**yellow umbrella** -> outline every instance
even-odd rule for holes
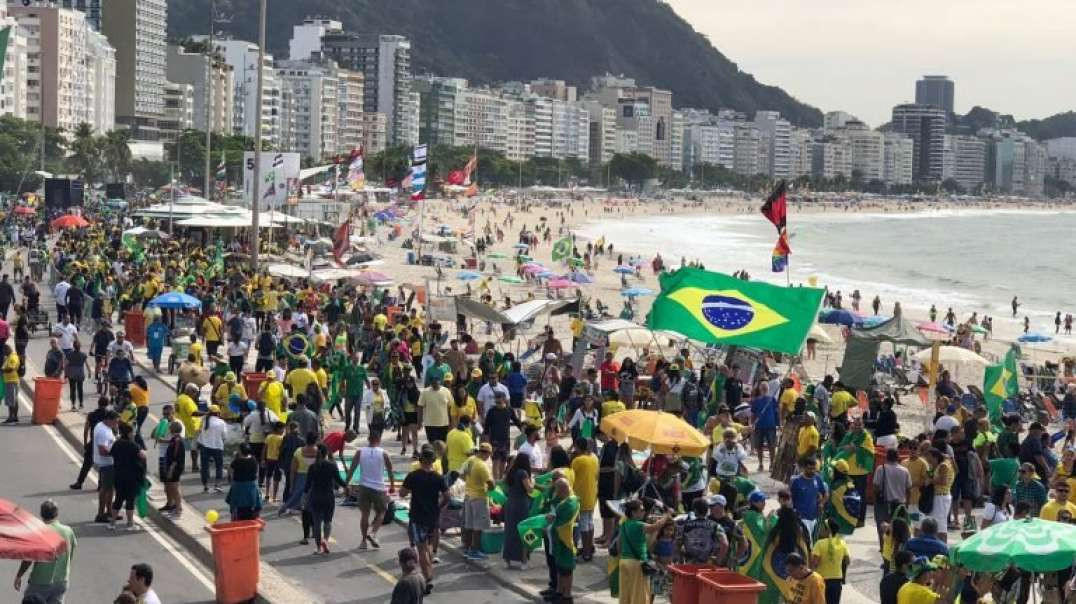
[[[651,449],[653,453],[698,456],[704,455],[710,443],[703,434],[675,415],[658,411],[636,409],[616,413],[603,419],[600,426],[602,431],[618,442],[626,442],[635,450]]]

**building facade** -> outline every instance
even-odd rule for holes
[[[235,92],[235,76],[233,66],[225,61],[219,47],[210,72],[210,58],[205,54],[188,52],[181,46],[169,45],[167,72],[169,82],[190,84],[194,89],[193,127],[203,131],[207,129],[207,117],[210,121],[210,129],[216,133],[232,133],[234,128]],[[207,113],[207,100],[211,105],[211,112]],[[210,80],[207,88],[207,76]]]
[[[884,154],[883,163],[883,179],[887,186],[902,186],[911,185],[914,180],[914,142],[910,137],[897,133],[885,133],[883,143]]]
[[[289,44],[289,61],[304,61],[310,59],[312,55],[320,55],[322,51],[322,37],[329,33],[341,33],[343,30],[341,21],[314,17],[306,17],[302,24],[293,26],[293,34]]]
[[[101,29],[116,52],[116,89],[115,93],[116,123],[127,127],[135,140],[155,141],[159,139],[158,122],[164,112],[163,92],[166,80],[167,46],[166,40],[167,0],[109,0],[101,4]]]
[[[941,182],[943,174],[946,114],[944,109],[928,105],[916,104],[903,104],[893,107],[891,126],[891,131],[909,136],[913,142],[913,179],[917,182]]]
[[[233,74],[233,91],[232,130],[235,134],[253,137],[260,126],[263,140],[273,148],[277,148],[280,141],[282,125],[281,118],[281,94],[280,82],[273,66],[273,57],[266,53],[263,68],[263,97],[261,107],[257,107],[257,78],[259,49],[257,45],[249,42],[237,40],[224,40],[217,43],[226,64],[231,66]]]
[[[927,75],[916,82],[915,95],[915,104],[930,106],[943,110],[946,116],[951,116],[954,111],[954,93],[955,85],[947,76],[939,75]]]
[[[984,183],[986,160],[986,141],[975,136],[957,135],[946,135],[945,146],[945,164],[943,172],[943,180],[954,179],[963,191],[970,193],[978,192]]]
[[[164,112],[159,120],[160,140],[166,144],[172,144],[176,142],[184,131],[193,127],[195,112],[195,94],[193,85],[185,83],[166,82],[164,90]]]
[[[388,145],[388,118],[384,113],[364,111],[362,115],[363,141],[363,146],[364,150],[367,155],[378,153],[385,150]]]
[[[775,179],[787,179],[791,177],[790,149],[792,128],[790,122],[781,118],[780,113],[776,111],[757,111],[754,118],[754,123],[759,130],[762,140],[766,174]]]
[[[0,115],[10,115],[17,118],[27,119],[27,84],[28,76],[27,63],[28,59],[27,50],[27,32],[18,25],[18,21],[8,14],[6,4],[0,4],[0,27],[11,27],[0,85]]]

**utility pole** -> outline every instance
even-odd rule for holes
[[[251,210],[252,214],[252,235],[251,268],[255,273],[258,269],[258,261],[260,244],[259,223],[259,214],[261,190],[260,173],[261,163],[263,84],[266,37],[266,22],[267,0],[260,0],[259,21],[259,40],[257,74],[256,105],[256,120],[252,196]]]
[[[214,39],[214,32],[216,15],[215,8],[215,0],[210,0],[210,25],[208,38],[206,78],[205,83],[206,123],[204,181],[203,195],[207,199],[211,199],[211,181],[212,175],[211,152],[212,112],[213,64],[215,56]]]

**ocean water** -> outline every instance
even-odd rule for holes
[[[1054,312],[1076,313],[1076,210],[1038,211],[956,209],[896,214],[864,213],[789,214],[791,241],[790,279],[793,284],[807,283],[809,276],[817,277],[819,285],[842,291],[847,302],[853,289],[859,288],[866,307],[876,294],[880,296],[886,312],[896,300],[909,309],[937,306],[941,318],[950,306],[962,319],[974,311],[1002,318],[1011,317],[1010,301],[1015,294],[1021,300],[1020,317],[1030,316],[1033,329],[1052,332]],[[707,269],[729,273],[743,268],[754,279],[784,284],[786,275],[771,273],[770,258],[776,235],[774,227],[760,215],[722,216],[661,216],[590,222],[577,233],[590,240],[603,236],[617,248],[651,256],[660,252],[668,265],[677,266],[681,258],[702,260]]]

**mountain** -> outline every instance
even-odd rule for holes
[[[1018,121],[1011,115],[1001,114],[980,106],[975,106],[967,114],[954,116],[953,132],[974,134],[983,128],[1014,128],[1040,141],[1061,137],[1069,137],[1076,136],[1076,112],[1072,111],[1061,113],[1042,119],[1034,119]]]
[[[1016,127],[1039,141],[1061,137],[1071,137],[1076,136],[1076,112],[1070,111],[1051,116],[1041,120],[1034,119],[1018,122]]]
[[[586,87],[590,77],[610,73],[636,78],[637,83],[672,90],[676,107],[729,108],[741,111],[776,110],[798,126],[820,126],[823,117],[819,110],[796,100],[782,89],[757,82],[752,75],[743,72],[666,4],[657,0],[307,0],[270,2],[267,27],[270,52],[285,57],[293,26],[309,15],[341,20],[346,30],[359,33],[393,33],[411,38],[414,72],[467,78],[476,84],[550,77]],[[169,34],[176,37],[206,32],[210,0],[169,0]],[[258,0],[216,0],[218,8],[226,3],[230,21],[222,29],[240,39],[257,41]]]

